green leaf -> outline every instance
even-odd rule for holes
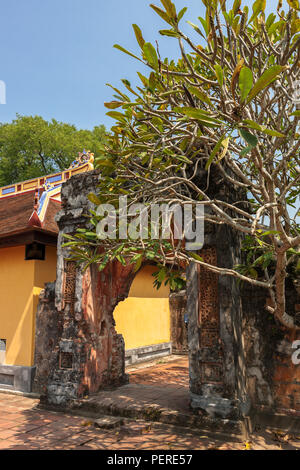
[[[126,266],[126,262],[123,256],[121,255],[117,255],[116,258],[123,266]]]
[[[122,83],[124,84],[128,91],[129,91],[136,96],[139,97],[139,96],[132,88],[130,82],[126,79],[121,79]]]
[[[175,6],[170,0],[161,0],[161,2],[163,5],[167,13],[170,17],[175,19],[176,15],[176,11]]]
[[[164,36],[175,37],[179,37],[179,35],[176,31],[172,30],[159,30],[159,33]]]
[[[180,161],[182,161],[186,163],[192,164],[193,162],[185,156],[183,155],[174,155],[174,159],[175,158]]]
[[[200,121],[205,125],[209,127],[216,127],[220,126],[221,123],[222,122],[212,117],[210,117],[209,113],[203,110],[199,109],[186,107],[181,107],[183,108],[174,108],[174,111],[188,116],[189,117],[196,119]]]
[[[138,271],[140,268],[142,264],[143,259],[143,255],[142,254],[140,255],[135,255],[131,260],[131,264],[134,263],[135,263],[135,265],[133,271],[134,273]]]
[[[165,21],[169,24],[172,25],[172,22],[170,18],[165,11],[155,5],[151,4],[150,3],[150,7]]]
[[[243,121],[243,124],[246,124],[248,128],[249,127],[253,129],[257,130],[265,134],[272,136],[284,138],[287,136],[281,133],[281,132],[271,129],[265,127],[251,120],[247,119]]]
[[[281,233],[280,232],[275,230],[271,230],[264,232],[259,235],[262,236],[267,236],[271,234],[277,235]]]
[[[111,102],[105,102],[104,104],[106,108],[111,109],[115,109],[123,105],[123,102],[113,101]]]
[[[250,152],[253,147],[252,146],[248,146],[246,147],[241,151],[240,156],[242,157],[246,155]]]
[[[158,70],[158,65],[159,65],[156,51],[154,47],[151,43],[145,43],[143,47],[143,51],[148,64],[156,70]]]
[[[101,264],[99,264],[98,269],[100,271],[102,271],[106,266],[109,260],[109,256],[107,255],[105,255],[103,259]]]
[[[63,234],[63,237],[67,239],[74,240],[74,237],[70,235],[66,234]]]
[[[217,63],[214,67],[216,76],[219,84],[221,88],[223,86],[224,76],[222,67],[218,64]]]
[[[78,242],[76,241],[71,242],[63,243],[62,246],[63,247],[73,246],[78,244]]]
[[[136,38],[138,43],[142,50],[145,43],[145,41],[142,34],[141,30],[138,25],[134,24],[132,25],[135,33]]]
[[[274,130],[263,127],[261,131],[266,134],[272,136],[277,137],[286,138],[286,135]]]
[[[253,8],[253,13],[251,19],[250,17],[249,23],[251,23],[259,14],[264,12],[266,7],[266,0],[256,0],[253,5],[252,10]]]
[[[251,268],[249,269],[249,273],[252,278],[257,279],[258,275],[257,271],[255,269]]]
[[[267,31],[272,24],[273,24],[276,19],[276,15],[273,13],[271,13],[268,17],[266,21],[266,25]]]
[[[142,62],[140,58],[137,56],[128,51],[124,48],[121,46],[117,44],[116,43],[113,47],[121,51],[138,60]]]
[[[239,85],[241,93],[241,98],[242,102],[245,101],[253,85],[253,76],[252,72],[248,67],[244,66],[241,70],[239,76]]]
[[[293,116],[300,117],[300,110],[296,110],[296,111],[290,114],[290,116]]]
[[[247,104],[261,91],[273,82],[279,76],[282,71],[286,69],[286,66],[274,65],[264,72],[262,75],[255,84],[250,93],[247,100]]]
[[[163,268],[158,272],[157,276],[157,280],[160,282],[158,283],[162,283],[166,276],[166,270],[167,269]]]
[[[124,115],[120,112],[115,111],[111,111],[107,113],[106,114],[106,115],[114,119],[124,121],[125,119]]]
[[[248,128],[249,127],[256,130],[260,131],[262,130],[262,126],[254,121],[249,119],[245,119],[243,122],[243,124],[246,124]]]
[[[192,93],[199,99],[203,102],[207,104],[212,107],[213,105],[209,97],[209,96],[202,92],[197,88],[190,85],[189,90]]]
[[[93,238],[97,238],[97,234],[93,232],[86,232],[85,235],[87,237]]]
[[[199,34],[202,35],[201,31],[198,26],[193,23],[189,21],[186,22],[191,25],[194,30]]]
[[[195,260],[203,262],[203,258],[201,256],[194,252],[189,252],[189,256],[195,259]]]
[[[233,9],[232,7],[234,13],[235,15],[240,8],[241,6],[241,0],[235,0],[233,5]]]
[[[253,148],[258,144],[258,140],[257,137],[252,134],[248,131],[246,129],[242,128],[243,129],[239,129],[239,131],[244,140]]]
[[[184,7],[178,14],[178,22],[180,21],[186,12],[187,11],[187,7]]]
[[[208,170],[212,163],[215,157],[221,148],[222,144],[224,140],[225,134],[223,134],[213,149],[211,154],[207,161],[205,168],[206,172]]]
[[[137,72],[138,75],[141,81],[146,88],[149,86],[149,82],[148,79],[139,72]]]
[[[127,102],[131,101],[130,100],[130,98],[119,90],[111,85],[112,84],[107,83],[106,85],[113,89],[116,93],[117,93]]]
[[[155,90],[156,84],[156,80],[155,73],[153,72],[151,72],[149,78],[149,87],[151,90]]]
[[[101,203],[100,199],[93,193],[90,193],[88,196],[89,201],[96,205],[100,205]]]
[[[299,0],[287,0],[287,2],[291,8],[298,10],[299,10]]]
[[[106,167],[113,168],[115,167],[112,161],[107,159],[97,159],[96,162],[96,166],[99,167],[103,166]]]
[[[298,18],[297,18],[293,20],[291,24],[291,34],[292,36],[298,33],[299,31],[300,33],[300,19]]]
[[[230,138],[228,136],[227,138],[223,140],[222,144],[224,148],[220,154],[218,158],[218,163],[224,158],[228,150],[229,142],[230,142]]]
[[[260,256],[254,261],[253,266],[255,267],[260,265],[264,262],[265,258],[265,257],[266,256],[262,255]]]
[[[207,37],[209,33],[209,29],[207,21],[203,18],[202,17],[198,17],[198,18],[201,23],[206,34]]]

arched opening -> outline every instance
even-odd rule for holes
[[[165,387],[166,396],[180,389],[182,393],[181,398],[184,405],[188,402],[189,376],[188,371],[188,349],[179,351],[178,344],[181,339],[185,345],[187,341],[187,326],[184,322],[185,318],[182,302],[178,302],[179,295],[172,293],[168,284],[161,286],[159,290],[153,285],[154,279],[153,275],[157,270],[156,266],[144,265],[135,276],[131,284],[127,298],[116,305],[113,314],[116,332],[123,335],[125,346],[125,360],[126,372],[129,376],[129,383],[153,386],[153,397],[157,391],[155,387]]]
[[[142,267],[136,275],[133,281],[127,298],[116,306],[114,313],[117,333],[122,334],[125,342],[126,356],[126,363],[131,364],[153,358],[171,354],[170,333],[170,320],[169,297],[170,291],[169,287],[163,285],[157,290],[153,285],[153,273],[158,270],[153,266],[147,265]]]

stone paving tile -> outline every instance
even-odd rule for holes
[[[130,377],[130,383],[154,385],[160,385],[163,383],[169,387],[171,386],[180,390],[188,390],[189,384],[189,371],[188,356],[177,356],[173,355],[168,358],[164,358],[159,360],[147,367],[147,364],[136,366],[130,366],[126,368],[126,373],[128,373]]]
[[[101,405],[102,409],[112,407],[119,409],[128,409],[137,411],[148,408],[148,407],[166,410],[174,410],[180,413],[187,413],[191,414],[189,407],[189,393],[187,388],[181,393],[168,386],[161,386],[145,384],[129,384],[112,391],[102,391],[84,400],[82,400],[83,406],[87,407]]]
[[[126,420],[124,425],[113,430],[96,429],[92,424],[91,418],[49,411],[37,408],[38,400],[0,393],[0,450],[6,449],[13,450],[75,450],[152,450],[190,450],[217,449],[221,450],[234,449],[240,450],[245,448],[245,444],[237,438],[221,439],[214,436],[207,435],[200,430],[198,432],[172,426],[148,422],[141,420],[130,421]],[[144,403],[153,403],[150,398],[156,395],[156,402],[159,398],[162,388],[172,390],[170,399],[178,401],[177,405],[181,407],[182,393],[187,393],[187,387],[182,385],[184,373],[182,369],[185,358],[180,357],[178,365],[175,360],[156,364],[152,376],[151,368],[147,368],[147,373],[139,374],[140,369],[134,371],[136,382],[129,386],[133,387],[130,396],[118,392],[125,403],[132,402],[139,409],[139,405],[135,402],[137,390],[140,385],[140,406]],[[254,434],[251,438],[251,445],[253,449],[300,449],[300,437],[278,439],[272,432]],[[158,373],[159,369],[162,375],[168,376],[167,371],[170,370],[170,387],[161,387],[162,377],[158,382]],[[112,396],[114,392],[109,392],[107,396],[108,403],[114,403]],[[146,376],[153,379],[152,385],[143,382]],[[178,378],[180,385],[176,384],[176,374],[182,376]]]

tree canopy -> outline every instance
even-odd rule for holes
[[[115,93],[113,101],[106,103],[108,114],[116,120],[104,154],[95,161],[101,171],[98,194],[89,196],[96,207],[106,201],[118,207],[119,194],[127,195],[129,205],[139,202],[150,203],[202,203],[206,209],[206,222],[229,226],[243,237],[247,256],[245,263],[230,269],[205,263],[199,254],[187,251],[184,244],[161,240],[144,240],[98,239],[96,228],[102,216],[96,210],[91,213],[91,229],[82,230],[66,244],[73,247],[73,257],[87,266],[96,261],[102,270],[114,257],[125,264],[127,257],[139,267],[144,259],[155,260],[159,266],[158,283],[163,282],[170,275],[170,268],[183,263],[195,262],[221,275],[229,275],[269,290],[271,302],[267,309],[284,325],[290,328],[300,328],[299,321],[286,312],[285,285],[289,267],[299,260],[300,231],[297,219],[300,180],[299,131],[300,35],[299,0],[288,0],[288,11],[283,10],[281,0],[269,17],[265,16],[266,0],[255,0],[251,11],[238,0],[228,9],[224,0],[202,0],[207,13],[190,25],[199,36],[199,42],[193,40],[181,30],[180,25],[187,8],[177,11],[176,4],[168,0],[161,0],[161,6],[150,6],[168,25],[160,34],[178,42],[181,57],[178,61],[161,57],[159,47],[147,42],[138,26],[132,25],[141,51],[139,56],[118,45],[114,46],[149,67],[150,73],[146,76],[138,72],[141,83],[135,90],[127,80],[122,80],[125,90],[112,87]],[[210,189],[211,174],[216,170],[220,176],[220,184],[229,185],[234,192],[242,191],[245,197],[232,203],[215,196]],[[105,250],[99,252],[99,245],[105,246]]]
[[[0,186],[8,185],[12,183],[29,179],[48,174],[53,172],[67,169],[72,161],[76,158],[77,154],[84,149],[92,151],[97,156],[101,155],[101,147],[105,139],[105,127],[102,125],[95,127],[92,131],[88,130],[79,130],[73,125],[59,122],[53,119],[49,122],[38,116],[23,116],[17,115],[16,119],[9,123],[4,123],[0,124]]]

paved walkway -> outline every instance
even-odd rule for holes
[[[155,361],[127,367],[126,371],[130,376],[130,383],[136,383],[152,385],[160,385],[163,383],[169,387],[175,388],[184,392],[188,391],[189,387],[189,369],[188,356],[176,355],[171,355]]]
[[[173,424],[185,424],[190,419],[194,420],[194,416],[189,407],[189,391],[188,360],[187,356],[171,356],[149,363],[144,363],[126,368],[126,371],[129,375],[129,384],[113,390],[105,390],[80,401],[84,410],[96,413],[115,414],[135,418],[151,418],[155,421],[162,417],[161,421]]]
[[[96,428],[93,419],[64,413],[52,412],[38,408],[38,400],[4,393],[0,393],[0,449],[15,450],[19,449],[82,450],[156,450],[201,450],[214,449],[225,450],[233,449],[238,450],[245,449],[245,444],[238,437],[222,438],[196,430],[180,428],[170,425],[137,419],[133,420],[125,419],[123,424],[117,428],[109,430]],[[183,397],[187,388],[187,379],[186,358],[181,357],[173,361],[174,358],[158,361],[150,367],[138,366],[129,369],[132,383],[131,387],[156,387],[169,380],[168,389]],[[300,436],[292,436],[270,432],[253,435],[247,447],[254,449],[300,449]]]
[[[126,394],[137,403],[142,405],[151,403],[165,409],[177,410],[182,413],[189,413],[189,371],[188,356],[183,356],[173,355],[151,362],[127,367],[125,371],[129,374],[130,382],[126,389]]]
[[[210,449],[229,450],[240,450],[245,449],[245,443],[232,439],[219,440],[200,432],[192,432],[188,430],[179,430],[171,426],[163,425],[141,421],[125,421],[124,425],[117,429],[111,430],[96,429],[90,419],[77,416],[46,411],[37,408],[38,400],[0,393],[0,449],[17,450],[25,449],[30,450],[40,449],[59,450],[143,450],[206,450]],[[270,433],[262,435],[254,435],[250,447],[254,449],[300,449],[300,439],[291,439],[287,436]]]

